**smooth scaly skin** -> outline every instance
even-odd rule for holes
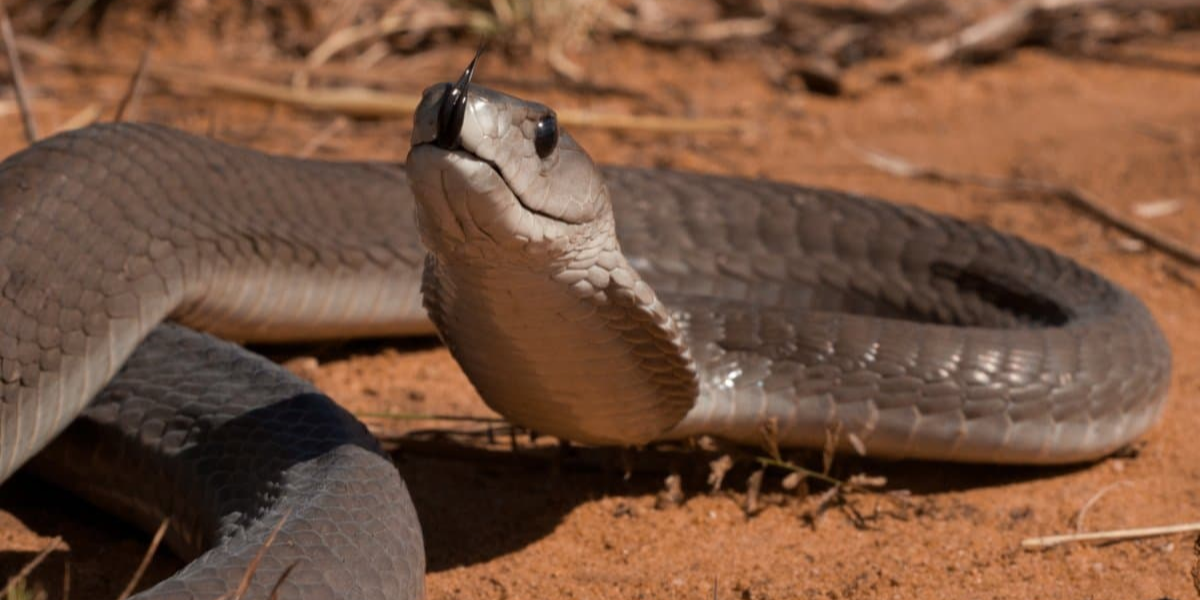
[[[237,346],[179,326],[168,324],[155,328],[79,419],[32,461],[39,474],[150,531],[169,517],[167,544],[176,554],[192,561],[179,573],[137,597],[213,600],[234,588],[277,524],[279,531],[263,557],[245,597],[265,599],[286,568],[295,565],[281,586],[279,598],[301,600],[336,598],[390,600],[423,595],[424,557],[419,522],[404,485],[391,462],[364,426],[333,402],[280,367]]]
[[[290,515],[261,564],[249,597],[264,598],[286,568],[295,563],[280,597],[310,600],[340,598],[391,600],[422,595],[424,563],[419,524],[399,474],[360,423],[285,371],[237,348],[176,326],[155,326],[166,316],[241,340],[283,340],[344,335],[387,335],[429,330],[416,298],[422,250],[411,232],[411,205],[403,172],[383,166],[318,163],[275,158],[153,126],[112,125],[56,136],[5,160],[0,169],[0,479],[6,478],[72,420],[106,382],[112,381],[85,418],[38,463],[49,477],[151,530],[170,517],[169,543],[176,552],[199,560],[140,597],[211,600],[235,589],[250,561],[286,510]]]
[[[434,86],[417,109],[409,167],[422,239],[430,250],[423,287],[426,307],[451,351],[489,405],[519,422],[546,433],[592,442],[636,444],[657,438],[713,435],[750,444],[761,443],[767,426],[782,445],[821,447],[829,430],[839,433],[841,447],[877,456],[1006,463],[1059,463],[1092,459],[1114,451],[1153,424],[1161,409],[1170,373],[1170,352],[1151,316],[1135,297],[1067,259],[988,228],[860,197],[775,183],[660,171],[610,169],[602,180],[590,159],[564,131],[554,153],[535,154],[534,131],[551,109],[485,89],[471,89],[458,145],[449,150],[432,143],[442,89]]]
[[[177,326],[154,327],[165,317],[237,339],[274,340],[429,331],[415,298],[421,258],[406,175],[397,168],[273,158],[153,126],[113,125],[59,135],[0,164],[0,477],[6,477],[67,425],[137,349],[86,419],[37,462],[47,475],[150,528],[170,514],[172,547],[185,556],[209,552],[147,597],[212,597],[237,585],[248,558],[287,509],[293,510],[254,582],[263,587],[296,560],[287,598],[400,598],[420,596],[420,531],[399,478],[355,421],[274,366]],[[1005,461],[1062,462],[1097,456],[1139,434],[1160,411],[1170,365],[1169,351],[1146,311],[1132,296],[1064,258],[983,228],[847,195],[772,184],[656,171],[607,170],[622,255],[601,235],[586,260],[613,268],[599,279],[627,304],[577,304],[581,322],[600,314],[599,332],[621,328],[622,342],[640,350],[632,368],[669,374],[650,381],[683,390],[675,374],[690,373],[701,394],[697,406],[667,437],[702,432],[755,442],[764,419],[776,416],[783,441],[809,443],[838,421],[874,454]],[[431,308],[437,320],[450,295],[490,308],[469,289],[437,286]],[[566,262],[553,273],[580,294],[595,273]],[[690,360],[649,355],[681,344],[690,348]],[[619,383],[626,375],[600,372],[593,377]],[[463,343],[442,331],[458,356]],[[877,316],[949,323],[943,327]],[[505,272],[478,268],[481,279]],[[639,274],[658,294],[635,284]]]
[[[637,217],[623,220],[619,233],[628,254],[655,258],[632,261],[668,305],[687,322],[687,341],[702,377],[699,403],[668,437],[714,433],[743,443],[761,443],[760,425],[775,418],[782,445],[820,447],[828,429],[841,428],[845,450],[852,434],[870,455],[1003,463],[1061,463],[1093,459],[1114,451],[1152,425],[1162,408],[1170,373],[1170,350],[1148,311],[1133,295],[1060,255],[990,229],[860,197],[777,184],[669,173],[626,170],[607,173],[614,195],[644,194],[620,211]]]

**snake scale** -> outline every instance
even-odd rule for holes
[[[519,424],[586,443],[628,444],[705,434],[757,444],[767,423],[782,445],[821,446],[829,429],[842,430],[841,447],[880,456],[1009,463],[1062,463],[1102,457],[1145,431],[1161,412],[1170,371],[1170,350],[1148,311],[1132,294],[1060,255],[988,228],[863,197],[778,183],[655,170],[595,167],[547,107],[469,84],[470,68],[457,83],[430,87],[417,111],[408,166],[313,161],[267,155],[153,125],[98,125],[48,138],[0,163],[0,481],[29,461],[41,475],[150,530],[168,517],[167,545],[192,563],[138,598],[211,600],[232,591],[274,527],[280,527],[245,598],[264,598],[286,569],[280,599],[393,599],[422,597],[424,563],[419,523],[401,478],[363,426],[321,393],[264,359],[215,337],[268,342],[438,332],[487,402]]]

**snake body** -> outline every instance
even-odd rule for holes
[[[867,198],[782,184],[655,170],[596,168],[565,132],[543,158],[547,108],[464,83],[430,89],[418,111],[408,166],[310,161],[271,156],[151,125],[101,125],[47,139],[0,163],[0,480],[37,454],[38,472],[151,530],[168,517],[167,543],[194,562],[140,598],[214,598],[237,587],[250,560],[278,524],[250,592],[263,598],[286,569],[280,598],[405,598],[422,596],[421,532],[402,481],[363,426],[314,389],[261,358],[209,335],[254,342],[439,332],[487,402],[523,425],[585,442],[624,443],[706,434],[757,444],[767,430],[781,445],[821,445],[832,428],[844,447],[872,455],[998,462],[1066,463],[1102,456],[1142,433],[1160,413],[1170,372],[1170,351],[1147,309],[1130,293],[1064,257],[991,229]],[[444,96],[460,88],[458,134],[446,135]]]

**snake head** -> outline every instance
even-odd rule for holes
[[[620,251],[608,190],[597,167],[571,136],[560,128],[553,109],[468,83],[464,76],[457,85],[439,84],[428,89],[416,111],[407,174],[416,202],[417,223],[427,254],[422,282],[423,304],[448,347],[487,403],[517,423],[566,439],[599,444],[642,444],[679,422],[692,406],[700,385],[680,327]]]
[[[456,84],[437,84],[427,89],[416,111],[408,164],[409,181],[418,202],[417,213],[424,241],[431,250],[448,252],[481,244],[521,250],[566,248],[568,240],[575,247],[580,236],[595,230],[605,235],[613,229],[607,189],[596,166],[570,135],[560,128],[555,112],[549,107],[468,83],[474,68],[474,60]]]

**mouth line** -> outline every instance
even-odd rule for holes
[[[460,147],[454,150],[445,149],[432,142],[425,142],[418,145],[434,148],[447,154],[458,154],[466,158],[485,164],[504,182],[510,193],[519,205],[527,211],[552,221],[568,225],[575,225],[579,224],[530,206],[512,188],[499,165],[493,161],[479,156],[465,150]]]

